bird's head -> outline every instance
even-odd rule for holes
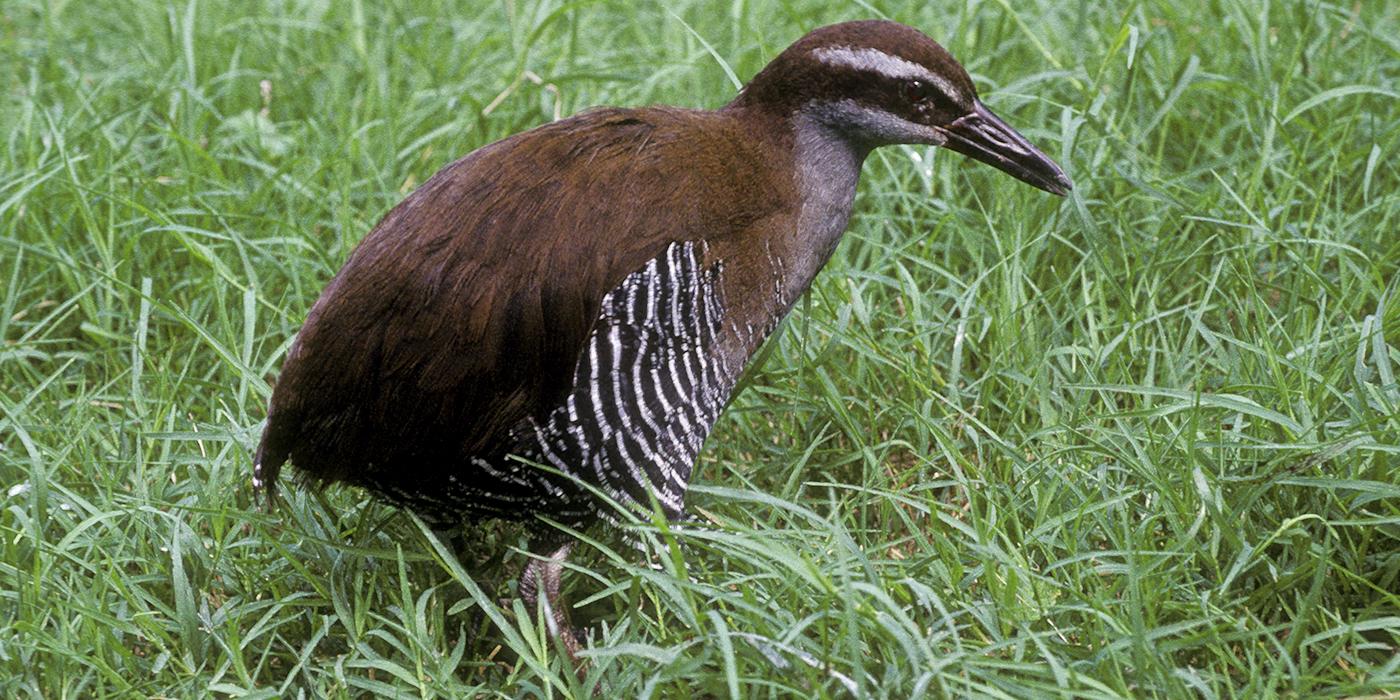
[[[733,104],[815,120],[848,142],[865,149],[894,144],[922,144],[942,146],[991,165],[1041,189],[1062,196],[1073,187],[1063,169],[982,104],[966,71],[943,47],[919,31],[895,22],[872,20],[837,24],[813,30],[779,55],[747,85]]]

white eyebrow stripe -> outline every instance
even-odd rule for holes
[[[923,66],[918,64],[873,48],[829,47],[819,47],[811,53],[820,61],[827,64],[850,67],[860,71],[872,72],[894,79],[917,79],[926,82],[941,92],[952,102],[961,103],[967,101],[961,90],[946,79],[933,73]]]

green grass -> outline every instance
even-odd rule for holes
[[[496,4],[393,0],[131,3],[10,0],[0,5],[0,675],[4,698],[196,697],[739,696],[1394,697],[1400,682],[1400,259],[1400,5],[1387,2],[1212,0],[780,3],[521,0]],[[588,533],[565,585],[594,634],[587,681],[577,682],[525,610],[496,608],[524,558],[519,529],[481,525],[461,567],[409,517],[345,488],[318,497],[293,488],[277,513],[255,507],[248,460],[282,356],[319,290],[381,214],[446,161],[494,139],[596,104],[720,106],[733,94],[726,68],[743,78],[812,26],[881,14],[925,29],[964,61],[988,103],[1068,168],[1078,188],[1061,201],[947,152],[890,147],[869,159],[851,232],[706,445],[690,504],[703,524],[638,528],[655,566],[608,532]]]

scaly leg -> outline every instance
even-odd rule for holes
[[[581,646],[568,619],[567,604],[560,600],[560,588],[563,565],[573,546],[573,541],[558,546],[544,558],[531,557],[522,572],[519,584],[519,594],[527,609],[533,609],[542,602],[545,607],[546,620],[550,634],[561,642],[572,663],[578,664],[577,654]]]

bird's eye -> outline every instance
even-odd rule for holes
[[[923,81],[915,79],[907,82],[905,88],[906,98],[912,103],[918,104],[929,101],[933,95],[930,85]]]

